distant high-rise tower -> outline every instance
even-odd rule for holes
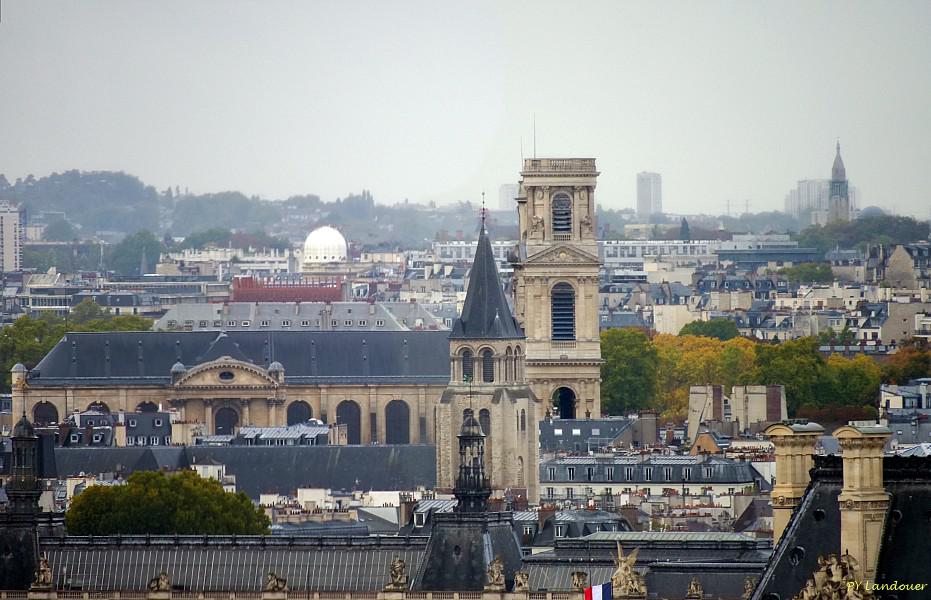
[[[506,211],[516,210],[516,200],[519,190],[518,184],[504,184],[499,187],[499,210]]]
[[[838,142],[836,148],[836,154],[833,165],[830,186],[829,209],[829,223],[850,221],[850,201],[848,191],[848,182],[846,176],[845,167],[840,154],[840,147]]]
[[[22,250],[25,232],[25,212],[18,207],[5,203],[0,203],[0,270],[4,272],[17,271],[21,270]]]
[[[657,173],[646,172],[642,172],[637,175],[637,216],[642,221],[647,221],[651,215],[662,213],[662,184],[661,175]]]

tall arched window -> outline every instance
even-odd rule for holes
[[[482,378],[483,382],[490,383],[494,382],[494,355],[493,350],[487,349],[482,352]]]
[[[522,431],[526,431],[526,413],[525,409],[522,409],[520,415],[520,430]]]
[[[473,353],[468,349],[463,349],[461,354],[463,381],[471,381],[473,378],[474,368]]]
[[[575,340],[575,297],[574,290],[570,284],[563,282],[554,286],[551,293],[551,327],[553,340]]]
[[[510,383],[513,379],[512,349],[509,345],[506,350],[505,361],[505,381]]]
[[[490,437],[491,430],[491,426],[490,413],[488,409],[481,409],[479,412],[479,422],[483,432],[486,437]]]
[[[562,193],[557,193],[552,200],[552,227],[554,233],[560,233],[569,234],[572,230],[572,217],[571,200],[568,194]]]
[[[515,349],[514,362],[514,375],[515,381],[522,381],[523,377],[523,365],[521,348],[518,345]]]

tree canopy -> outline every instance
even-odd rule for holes
[[[185,470],[174,473],[143,471],[133,473],[124,485],[102,486],[91,486],[75,497],[66,515],[66,527],[70,535],[150,534],[157,535],[260,535],[269,533],[270,520],[243,492],[234,493],[226,492],[217,480],[200,478],[195,472]]]
[[[679,335],[689,335],[711,337],[724,341],[735,338],[739,336],[739,331],[734,321],[726,318],[714,318],[708,321],[694,321],[685,325],[680,331]]]
[[[777,344],[761,343],[741,336],[723,340],[715,336],[681,334],[676,336],[661,333],[651,340],[639,330],[612,329],[602,333],[602,397],[604,412],[611,414],[644,408],[653,408],[667,418],[682,419],[686,415],[690,385],[722,384],[727,391],[735,385],[779,384],[785,386],[789,416],[794,416],[827,407],[876,407],[880,382],[897,377],[902,380],[927,375],[931,366],[931,357],[922,349],[904,349],[883,365],[866,356],[847,358],[840,355],[822,356],[817,338],[803,338]]]
[[[0,329],[0,366],[5,374],[0,385],[3,392],[10,392],[10,371],[15,363],[21,363],[31,370],[62,338],[68,331],[146,331],[152,328],[153,320],[142,317],[129,315],[114,316],[104,310],[88,298],[76,307],[68,320],[52,315],[44,315],[37,317],[22,316],[6,327]]]
[[[801,247],[813,247],[823,252],[839,247],[844,248],[864,247],[868,244],[880,244],[905,243],[928,239],[930,224],[926,221],[919,221],[911,217],[884,215],[871,215],[847,222],[837,222],[822,226],[816,225],[805,229],[799,235],[798,240]]]
[[[834,276],[830,265],[823,263],[813,263],[809,262],[800,264],[780,270],[780,273],[783,274],[790,283],[799,284],[810,284],[815,283],[828,284],[834,282]]]

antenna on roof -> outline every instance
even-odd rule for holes
[[[535,160],[537,158],[536,147],[536,130],[535,113],[533,113],[533,156]]]

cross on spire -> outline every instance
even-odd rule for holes
[[[482,197],[481,220],[481,227],[483,233],[485,230],[486,213],[485,202],[485,193],[483,189],[482,193]]]

